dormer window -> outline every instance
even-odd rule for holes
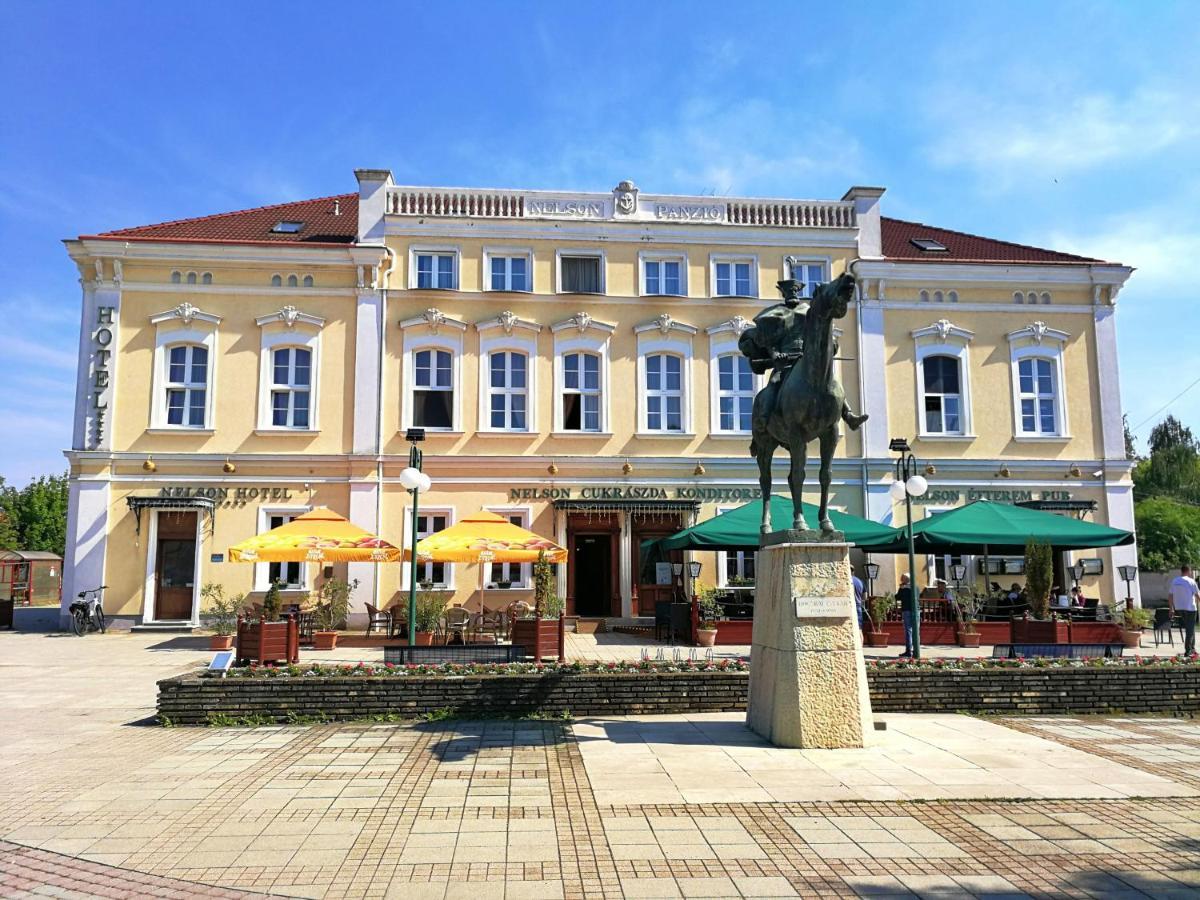
[[[918,249],[927,252],[948,252],[948,248],[940,242],[931,238],[911,238],[910,243]]]
[[[288,220],[283,220],[276,223],[271,229],[271,233],[282,234],[297,234],[304,228],[304,223],[300,221]]]

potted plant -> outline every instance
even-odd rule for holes
[[[703,587],[698,594],[700,624],[697,629],[697,641],[700,647],[714,647],[718,629],[718,621],[723,615],[723,608],[716,598],[717,593],[714,587]]]
[[[980,599],[971,594],[966,594],[958,600],[960,615],[960,622],[959,627],[956,631],[956,638],[959,646],[966,648],[978,648],[980,644],[980,637],[976,625]]]
[[[232,649],[233,643],[233,636],[236,628],[238,615],[242,608],[245,598],[245,594],[239,594],[226,598],[222,585],[210,582],[203,585],[201,589],[205,613],[214,632],[210,639],[210,649],[216,651]]]
[[[280,593],[284,583],[277,580],[273,580],[264,596],[262,605],[261,622],[274,622],[278,620],[281,603]]]
[[[894,594],[887,594],[868,598],[868,623],[871,629],[863,633],[864,643],[867,647],[876,648],[886,648],[889,643],[889,636],[883,628],[883,624],[896,606],[896,599]]]
[[[513,645],[523,647],[526,655],[538,660],[553,656],[561,661],[565,659],[565,619],[563,615],[565,600],[556,594],[554,569],[542,551],[533,567],[534,608],[532,617],[517,619],[511,623],[510,640]]]
[[[1010,627],[1012,643],[1031,644],[1045,644],[1068,643],[1070,639],[1069,622],[1055,619],[1050,612],[1050,595],[1053,584],[1053,550],[1047,542],[1030,539],[1025,547],[1024,564],[1026,581],[1025,591],[1031,612],[1020,618],[1011,619]]]
[[[357,580],[350,582],[335,578],[328,578],[321,583],[317,592],[314,614],[313,650],[333,650],[336,646],[338,635],[337,629],[344,625],[349,613],[349,596],[358,583]]]
[[[445,600],[440,593],[428,590],[422,590],[417,593],[415,614],[416,646],[432,646],[434,634],[445,611]]]
[[[1130,606],[1126,606],[1123,615],[1123,621],[1124,629],[1122,635],[1125,647],[1131,649],[1139,648],[1143,629],[1149,626],[1152,622],[1152,615],[1149,610]]]

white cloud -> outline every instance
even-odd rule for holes
[[[1009,93],[998,89],[987,94],[941,93],[927,108],[928,117],[938,136],[927,148],[933,162],[944,167],[970,167],[992,176],[1011,176],[1019,174],[1059,175],[1089,170],[1118,161],[1146,158],[1197,136],[1200,105],[1194,96],[1164,89],[1143,88],[1122,96],[1106,93],[1088,93],[1072,98],[1053,93],[1023,101],[1008,99]]]
[[[1037,239],[1041,241],[1038,245],[1133,266],[1137,270],[1128,283],[1127,292],[1170,291],[1182,298],[1200,279],[1200,227],[1189,227],[1163,209],[1153,209],[1111,217],[1092,230],[1071,232],[1055,231]]]

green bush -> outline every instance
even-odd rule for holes
[[[226,598],[222,585],[210,582],[203,585],[201,589],[201,595],[203,602],[203,613],[216,634],[221,635],[231,635],[235,632],[238,615],[242,612],[245,601],[245,594],[239,594]]]
[[[1184,564],[1193,565],[1200,563],[1200,508],[1172,499],[1160,497],[1139,501],[1135,507],[1135,519],[1138,538],[1138,553],[1143,570],[1159,572],[1170,571]]]
[[[1037,619],[1049,619],[1050,594],[1053,584],[1053,558],[1051,546],[1047,542],[1031,539],[1026,543],[1025,558],[1026,591],[1031,609]]]
[[[724,609],[717,600],[718,590],[711,586],[705,586],[699,590],[698,597],[700,619],[702,628],[716,628],[718,621],[724,617]]]
[[[869,598],[868,604],[868,613],[875,631],[881,630],[883,624],[897,605],[897,601],[894,592]]]
[[[317,629],[323,631],[333,631],[344,626],[349,614],[350,594],[359,585],[357,580],[349,582],[335,578],[328,578],[321,583],[316,594],[316,607],[314,611],[314,623]]]
[[[541,617],[544,619],[558,619],[565,607],[565,598],[552,593],[542,599],[541,606]]]
[[[264,597],[262,607],[262,620],[266,622],[272,622],[278,620],[281,603],[280,593],[283,586],[282,582],[277,580],[272,582]]]
[[[419,591],[416,595],[416,631],[421,632],[432,632],[436,630],[445,610],[445,598],[440,592],[426,591]]]

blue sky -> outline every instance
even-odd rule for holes
[[[354,3],[29,3],[0,0],[2,110],[0,128],[0,471],[12,484],[66,468],[60,451],[69,444],[80,288],[60,241],[72,235],[354,190],[354,167],[390,167],[400,183],[607,190],[624,177],[651,191],[838,198],[851,183],[884,185],[885,214],[1125,262],[1139,269],[1118,300],[1124,406],[1143,439],[1160,408],[1200,376],[1195,294],[1200,272],[1200,18],[1195,3],[801,3]],[[1200,431],[1200,384],[1168,407]]]

